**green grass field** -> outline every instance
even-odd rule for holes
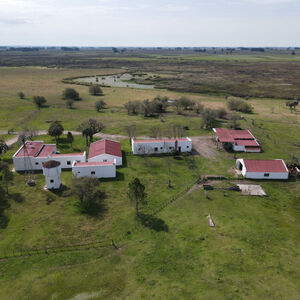
[[[0,299],[191,299],[298,299],[300,292],[300,232],[299,228],[300,212],[299,181],[291,180],[287,182],[259,182],[269,197],[244,196],[224,188],[233,184],[234,154],[215,150],[216,155],[209,159],[202,156],[194,156],[197,169],[191,169],[190,157],[171,157],[171,178],[172,188],[168,188],[168,171],[166,157],[153,157],[147,158],[124,155],[124,166],[117,169],[117,179],[100,180],[100,189],[105,192],[105,208],[96,216],[82,215],[76,207],[76,200],[67,193],[71,185],[72,171],[62,171],[63,191],[55,193],[43,190],[45,177],[40,173],[33,174],[37,183],[35,187],[26,186],[26,175],[14,173],[14,181],[9,187],[7,202],[0,215]],[[49,125],[46,120],[60,119],[66,130],[76,129],[83,120],[93,117],[105,123],[105,133],[125,134],[124,125],[137,123],[137,135],[151,135],[151,126],[158,126],[165,130],[173,124],[189,125],[191,136],[211,135],[210,131],[200,129],[201,119],[191,112],[178,116],[171,110],[164,115],[165,123],[156,118],[146,119],[140,116],[127,116],[122,104],[130,100],[150,99],[159,94],[177,98],[184,94],[162,90],[139,90],[123,88],[105,88],[103,98],[109,106],[103,113],[96,113],[94,103],[99,97],[90,96],[86,86],[74,86],[84,100],[75,103],[76,109],[70,110],[65,108],[61,93],[67,85],[61,83],[62,79],[67,77],[114,73],[121,70],[90,69],[0,68],[0,130],[21,129],[25,126],[47,129]],[[289,162],[292,154],[300,158],[300,148],[293,144],[300,143],[299,127],[300,115],[289,111],[281,99],[253,99],[247,100],[254,108],[254,114],[246,115],[240,126],[250,129],[262,144],[263,154],[238,154],[239,158],[282,158]],[[128,182],[138,176],[147,188],[148,204],[142,208],[144,214],[153,214],[155,227],[151,228],[143,225],[135,217],[134,207],[129,201],[127,195]],[[204,192],[203,188],[194,185],[199,173],[222,175],[229,179],[213,183],[218,189]],[[84,138],[76,135],[72,149],[63,135],[58,142],[58,150],[63,153],[87,150]],[[185,94],[209,107],[226,107],[226,98],[194,94]],[[46,96],[50,107],[37,110],[29,98],[36,94]],[[12,165],[11,155],[19,148],[15,145],[1,157]],[[121,140],[123,152],[130,152],[129,140]],[[209,213],[212,217],[217,227],[209,228],[207,218]],[[54,142],[50,136],[38,136],[37,141]],[[17,98],[17,94],[21,89],[27,97],[24,101]],[[112,238],[120,249],[115,250],[111,243]],[[43,248],[55,247],[47,252]],[[91,244],[84,247],[78,244]]]

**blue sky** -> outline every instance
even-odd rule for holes
[[[174,0],[155,0],[149,1],[137,0],[0,0],[0,45],[28,45],[107,46],[300,46],[300,0],[188,0],[184,1]]]

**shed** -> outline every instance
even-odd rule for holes
[[[74,162],[72,166],[72,172],[74,176],[75,177],[79,178],[84,177],[105,178],[115,178],[116,176],[116,159],[112,162]]]
[[[289,176],[289,172],[285,163],[282,159],[266,160],[236,159],[236,167],[241,173],[245,178],[254,179],[277,179],[286,180]]]

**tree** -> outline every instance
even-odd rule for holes
[[[1,155],[1,154],[6,152],[8,149],[8,147],[4,140],[0,139],[0,157]]]
[[[48,130],[48,134],[53,137],[55,138],[57,144],[58,137],[59,139],[59,136],[63,134],[64,128],[60,122],[59,121],[55,121],[51,123],[49,128]]]
[[[239,123],[240,117],[237,115],[232,115],[230,119],[230,121],[229,125],[231,128],[236,129],[240,128],[240,121]]]
[[[203,104],[202,104],[198,102],[197,102],[194,107],[194,112],[195,110],[196,114],[201,114],[203,112],[204,108]]]
[[[71,88],[66,88],[63,92],[62,97],[64,100],[69,99],[76,100],[74,101],[80,100],[80,98],[79,94],[75,89]]]
[[[20,99],[24,99],[25,98],[25,94],[23,92],[19,92],[18,95]]]
[[[69,131],[67,134],[67,140],[70,144],[73,149],[72,144],[74,140],[74,138],[72,132]]]
[[[96,96],[103,95],[103,92],[99,85],[95,84],[96,85],[91,85],[89,88],[89,93],[92,95]]]
[[[104,109],[106,105],[105,101],[102,100],[98,100],[95,104],[95,109],[96,107],[97,112],[99,112],[103,109]]]
[[[135,178],[129,183],[128,188],[128,196],[131,202],[132,202],[135,204],[136,216],[139,217],[139,213],[140,205],[143,205],[147,203],[146,199],[147,195],[145,192],[145,187],[140,181],[138,178]]]
[[[126,103],[125,102],[124,106],[127,111],[128,114],[137,114],[140,106],[141,105],[139,101],[130,101]]]
[[[99,188],[99,180],[95,178],[84,177],[82,178],[74,178],[72,182],[71,194],[76,197],[78,201],[77,203],[82,213],[95,213],[101,204],[104,198],[104,193],[100,192],[98,188]]]
[[[125,131],[127,132],[130,142],[131,145],[131,139],[136,136],[136,124],[132,124],[128,126],[125,126]]]
[[[10,171],[9,166],[6,162],[5,165],[2,163],[2,168],[1,166],[2,172],[1,171],[2,175],[2,180],[4,183],[6,187],[6,193],[9,194],[8,187],[10,182],[13,181],[13,173]]]
[[[82,132],[82,135],[86,137],[86,146],[88,146],[88,139],[89,137],[91,143],[93,140],[93,135],[101,131],[104,127],[104,125],[100,122],[94,119],[89,119],[89,120],[84,122],[80,125],[78,129]]]
[[[66,107],[70,109],[72,109],[74,104],[74,100],[70,99],[67,99],[66,102]]]
[[[188,98],[183,96],[184,97],[181,97],[178,101],[180,106],[183,107],[184,110],[193,109],[193,108],[195,105],[195,101],[192,100]]]
[[[227,104],[229,109],[235,111],[239,111],[245,113],[253,113],[253,107],[249,104],[241,100],[232,98],[228,100]]]
[[[202,113],[202,122],[201,127],[207,129],[212,129],[214,127],[216,120],[216,112],[212,109],[206,108]]]
[[[34,102],[38,108],[39,109],[43,107],[43,105],[48,101],[42,96],[34,96],[33,99]]]

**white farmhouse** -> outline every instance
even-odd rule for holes
[[[231,146],[233,151],[238,152],[261,152],[261,148],[259,143],[258,142],[249,130],[230,130],[226,128],[213,128],[213,130],[216,134],[216,139],[218,142],[225,143],[229,143]]]
[[[42,164],[47,161],[54,159],[61,163],[61,168],[71,169],[74,161],[81,162],[86,162],[86,154],[84,151],[83,153],[59,154],[56,153],[56,144],[46,144],[42,141],[27,141],[24,145],[19,148],[17,152],[13,155],[13,159],[14,167],[15,171],[27,171],[42,170],[43,168]]]
[[[116,161],[116,166],[121,166],[122,164],[122,154],[120,142],[105,139],[94,142],[90,145],[88,158],[88,162],[112,162]]]
[[[43,169],[43,173],[45,177],[46,181],[46,188],[49,189],[59,189],[61,184],[60,176],[61,174],[61,163],[57,161],[52,160],[48,160],[48,161],[42,163]]]
[[[132,152],[136,155],[153,154],[170,153],[174,151],[183,152],[191,152],[192,150],[192,140],[188,137],[184,137],[186,138],[169,139],[145,140],[136,140],[132,139]]]
[[[277,179],[286,180],[289,176],[289,172],[286,165],[282,159],[268,160],[258,160],[240,159],[236,159],[236,167],[241,173],[245,178],[254,179]]]
[[[79,178],[84,177],[105,178],[115,178],[116,176],[116,159],[112,162],[74,162],[72,166],[72,170],[74,177]]]

